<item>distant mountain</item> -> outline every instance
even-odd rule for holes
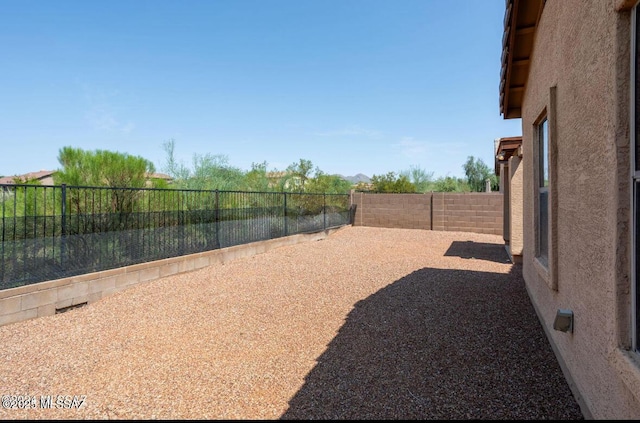
[[[354,176],[349,176],[337,175],[344,179],[352,183],[352,184],[356,184],[360,182],[369,183],[370,183],[371,179],[368,176],[361,173],[359,173]]]

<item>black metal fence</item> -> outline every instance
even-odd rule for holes
[[[151,189],[24,185],[0,185],[0,290],[49,280],[247,243],[342,226],[351,223],[349,194],[327,194]]]

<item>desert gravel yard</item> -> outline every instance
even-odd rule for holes
[[[526,293],[519,268],[509,262],[500,236],[469,233],[358,227],[344,227],[323,240],[284,247],[254,256],[138,285],[86,306],[60,314],[1,326],[0,394],[35,396],[39,408],[42,397],[52,395],[52,409],[0,409],[0,419],[526,419],[583,419]],[[56,407],[57,395],[68,395],[67,401]]]

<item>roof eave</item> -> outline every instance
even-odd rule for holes
[[[502,40],[502,49],[500,79],[500,112],[506,119],[522,117],[521,110],[524,91],[528,77],[531,56],[535,34],[545,0],[506,0],[505,16],[503,21],[504,29]]]

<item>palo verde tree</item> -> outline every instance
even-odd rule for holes
[[[186,181],[186,188],[208,190],[237,190],[241,188],[244,176],[242,171],[238,168],[229,165],[227,156],[223,155],[215,155],[207,153],[203,155],[193,154],[193,167],[191,175]]]
[[[444,177],[440,177],[435,180],[432,185],[432,191],[437,192],[469,192],[470,190],[469,186],[465,179],[451,176],[446,176]]]
[[[416,193],[416,186],[408,179],[406,175],[396,175],[395,172],[389,172],[385,175],[373,175],[371,179],[371,183],[373,187],[372,191],[380,193]]]
[[[79,190],[71,190],[67,198],[71,212],[81,214],[96,208],[96,204],[100,204],[98,208],[107,207],[113,212],[126,213],[133,211],[136,202],[143,194],[135,188],[145,188],[148,174],[154,172],[155,168],[152,162],[139,156],[134,156],[124,153],[102,150],[88,151],[67,146],[59,150],[58,160],[63,168],[53,173],[55,184],[64,184],[72,186],[85,186],[123,188],[128,189],[116,189],[108,191],[101,191],[99,195],[90,197],[83,196]]]
[[[216,155],[208,153],[203,155],[198,154],[194,154],[192,160],[192,167],[190,168],[177,161],[175,157],[175,141],[172,139],[162,144],[167,156],[163,170],[169,174],[174,180],[174,184],[177,188],[186,189],[209,190],[237,190],[241,189],[244,182],[244,173],[239,169],[229,165],[227,156],[223,155]]]
[[[155,172],[154,164],[141,157],[118,152],[104,150],[86,151],[79,148],[65,147],[59,150],[58,160],[62,168],[54,173],[54,183],[75,186],[109,187],[113,189],[92,190],[89,196],[87,190],[80,188],[67,189],[66,202],[66,210],[76,223],[67,226],[67,234],[82,234],[89,225],[92,232],[125,231],[130,228],[133,221],[129,216],[148,202],[144,201],[147,194],[142,188],[146,186],[148,174]],[[69,253],[81,263],[90,266],[93,260],[82,236],[66,243]],[[128,242],[113,241],[112,249],[126,255],[134,254],[130,249],[135,244]],[[87,217],[97,212],[106,217],[98,220]],[[131,236],[131,233],[124,232],[122,237]]]
[[[163,148],[167,156],[163,169],[168,174],[177,182],[185,180],[190,176],[190,170],[185,166],[177,161],[175,157],[175,139],[171,139],[163,143]]]
[[[152,162],[144,158],[123,153],[104,150],[86,151],[80,148],[64,147],[59,150],[58,160],[63,169],[54,172],[54,180],[56,184],[62,184],[82,186],[141,188],[145,186],[148,174],[156,171]]]
[[[400,172],[400,176],[406,177],[415,187],[415,191],[419,193],[424,193],[432,190],[434,172],[427,172],[423,169],[418,166],[409,166],[411,167],[407,170]]]

